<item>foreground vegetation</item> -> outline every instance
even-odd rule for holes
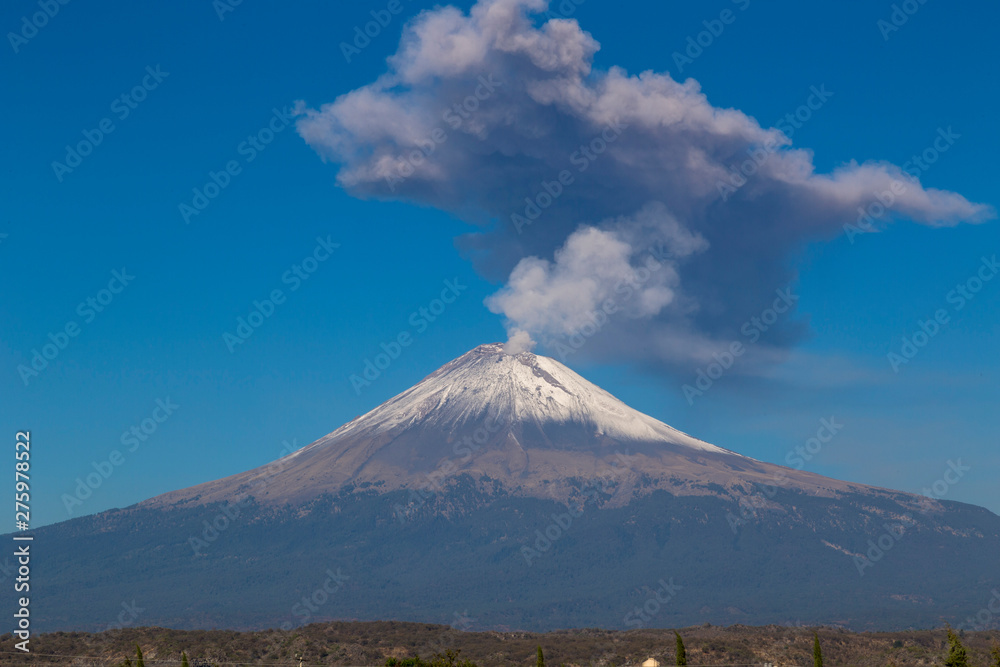
[[[32,639],[32,654],[12,653],[12,635],[5,635],[0,662],[4,665],[72,665],[76,667],[180,667],[185,660],[190,667],[230,667],[234,665],[364,665],[398,667],[490,667],[502,665],[595,665],[601,667],[639,665],[650,656],[665,665],[754,665],[838,667],[1000,667],[1000,631],[951,634],[946,630],[881,633],[856,633],[837,629],[770,626],[701,626],[679,630],[577,630],[546,633],[504,632],[461,632],[446,626],[396,622],[338,623],[315,624],[287,632],[183,631],[158,628],[133,628],[97,633],[48,633]]]

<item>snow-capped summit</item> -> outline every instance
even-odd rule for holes
[[[359,436],[373,437],[410,428],[432,426],[445,432],[498,423],[534,427],[544,432],[549,426],[573,426],[575,431],[585,430],[588,436],[616,442],[661,442],[717,453],[732,453],[692,437],[633,409],[607,392],[586,380],[556,360],[526,352],[507,354],[502,343],[484,344],[446,364],[414,386],[306,448],[303,452],[326,447],[340,439]]]
[[[300,450],[261,468],[159,497],[150,503],[211,502],[249,494],[264,502],[296,502],[349,486],[382,490],[442,488],[461,476],[498,483],[510,493],[565,500],[583,480],[615,478],[615,498],[624,503],[636,494],[659,488],[677,493],[698,495],[778,480],[783,485],[826,495],[848,485],[763,463],[694,438],[632,408],[555,360],[528,352],[508,354],[501,343],[481,345],[439,368],[414,386]]]

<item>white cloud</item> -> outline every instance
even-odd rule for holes
[[[669,214],[661,203],[653,202],[631,217],[606,221],[604,229],[583,225],[570,235],[551,261],[536,257],[523,258],[514,268],[505,287],[485,301],[492,311],[505,316],[512,341],[517,337],[519,349],[539,335],[543,341],[574,334],[586,325],[594,322],[596,312],[642,320],[654,317],[674,302],[680,281],[676,266],[678,260],[707,247],[704,240],[686,230]],[[636,243],[640,241],[657,243],[656,247],[643,247]]]

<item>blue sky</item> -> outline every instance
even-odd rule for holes
[[[297,99],[314,109],[383,75],[406,21],[431,6],[404,0],[376,37],[347,62],[340,46],[390,3],[300,3],[279,7],[246,1],[219,16],[219,2],[68,3],[34,32],[22,22],[41,10],[35,1],[6,3],[0,16],[7,37],[0,76],[6,132],[0,248],[3,286],[0,308],[0,423],[4,433],[32,430],[33,519],[36,526],[114,507],[261,465],[279,456],[286,442],[302,446],[385,400],[475,345],[507,338],[503,319],[483,305],[505,282],[473,263],[455,239],[476,229],[465,215],[424,203],[355,197],[337,183],[337,165],[323,161],[285,118]],[[785,257],[799,299],[793,322],[803,328],[778,361],[752,373],[728,372],[691,403],[681,389],[695,373],[608,355],[570,355],[565,363],[628,403],[702,439],[779,464],[832,416],[845,427],[807,463],[808,471],[912,492],[930,488],[956,460],[971,469],[944,496],[1000,511],[996,425],[1000,280],[988,281],[960,310],[948,295],[1000,249],[997,221],[937,228],[900,220],[877,234],[828,234],[801,244]],[[959,135],[920,176],[921,184],[997,207],[996,166],[1000,137],[995,127],[1000,49],[992,35],[1000,9],[986,3],[947,4],[929,0],[885,39],[878,22],[892,19],[892,2],[705,2],[620,5],[586,0],[572,14],[600,45],[594,69],[652,70],[696,79],[713,106],[738,109],[768,127],[804,103],[815,85],[834,93],[793,136],[794,147],[809,149],[819,173],[852,161],[884,160],[899,165],[932,146],[941,129]],[[356,392],[348,378],[402,332],[411,332],[414,342],[370,385]],[[885,356],[942,309],[948,322],[896,374]],[[681,73],[673,56],[726,9],[736,17]],[[223,338],[277,289],[284,300],[232,353]],[[122,461],[70,512],[62,500],[116,451]],[[17,370],[69,325],[76,332],[36,376]],[[446,289],[445,280],[464,286],[453,304],[426,326],[411,318]],[[226,184],[189,223],[179,210],[213,179]],[[68,172],[66,147],[99,135],[101,141]],[[130,450],[121,437],[146,419],[147,434]],[[308,280],[291,278],[304,263]],[[86,299],[104,299],[100,313]],[[176,404],[167,417],[158,402]]]

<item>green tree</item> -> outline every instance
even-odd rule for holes
[[[542,647],[539,645],[537,648],[537,658],[536,667],[545,667],[544,657]]]
[[[679,667],[686,667],[687,663],[686,652],[683,640],[677,631],[675,631],[676,641],[676,665]]]
[[[814,663],[814,667],[823,667],[823,661],[822,652],[818,636],[818,632],[814,632],[814,642],[813,651]]]
[[[967,652],[965,648],[958,637],[951,628],[948,628],[948,633],[949,653],[945,661],[945,667],[969,667]]]
[[[145,667],[144,663],[143,656],[140,646],[136,643],[136,654],[137,658],[136,663],[136,667]]]
[[[181,667],[190,667],[189,664],[188,659],[185,652],[182,652],[182,656]]]
[[[992,667],[1000,667],[1000,644],[994,644],[991,651],[992,659]]]

